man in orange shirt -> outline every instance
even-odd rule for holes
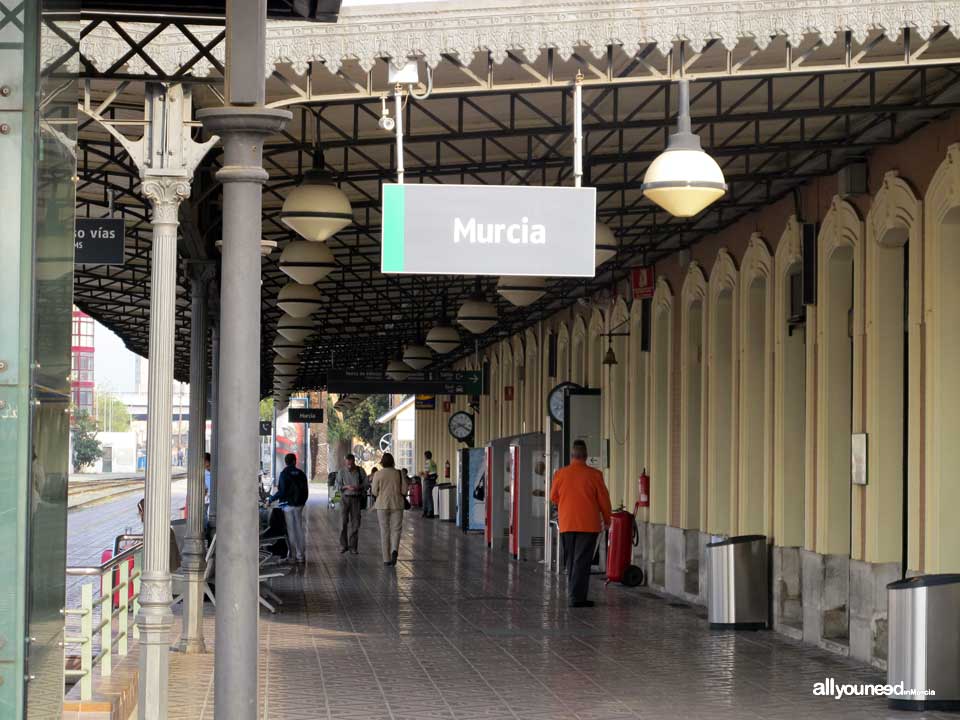
[[[599,532],[610,524],[611,503],[602,473],[586,464],[587,448],[584,441],[576,440],[571,449],[571,463],[557,471],[554,477],[551,494],[551,502],[557,505],[560,534],[568,579],[568,590],[571,607],[592,607],[594,603],[587,599],[590,571]]]

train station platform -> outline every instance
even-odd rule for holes
[[[361,718],[365,720],[415,720],[438,719],[599,720],[611,718],[767,719],[840,718],[847,720],[948,717],[887,711],[885,699],[857,697],[838,700],[813,695],[814,684],[834,677],[837,683],[883,683],[884,675],[875,669],[769,632],[710,632],[702,610],[641,589],[607,586],[597,577],[591,585],[594,609],[568,609],[562,577],[545,573],[540,563],[511,561],[505,554],[487,552],[480,536],[462,534],[455,526],[407,513],[398,566],[385,569],[380,558],[376,515],[365,513],[358,556],[339,554],[339,510],[327,508],[317,485],[307,515],[308,562],[302,570],[275,581],[275,590],[285,603],[276,615],[260,611],[259,716],[265,720],[314,720],[318,718]],[[171,657],[170,720],[208,720],[213,717],[214,637],[213,609],[208,602],[205,630],[207,654]]]

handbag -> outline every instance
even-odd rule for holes
[[[485,497],[485,476],[483,476],[477,484],[473,492],[473,498],[478,501],[484,501]]]

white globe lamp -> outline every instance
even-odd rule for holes
[[[691,132],[689,85],[687,80],[680,80],[679,85],[679,106],[677,132],[669,137],[667,148],[648,166],[641,189],[645,196],[675,217],[690,217],[695,216],[726,193],[727,186],[721,169],[714,159],[701,149],[699,137]]]
[[[322,294],[312,285],[306,285],[294,282],[290,282],[281,289],[278,295],[277,304],[285,313],[296,318],[306,318],[318,310],[323,300]]]
[[[279,269],[294,281],[301,284],[312,285],[322,280],[338,266],[333,253],[326,244],[301,240],[295,240],[287,244],[280,256],[278,263]]]

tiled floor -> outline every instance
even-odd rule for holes
[[[710,632],[696,608],[676,608],[644,591],[592,582],[593,609],[569,610],[565,605],[561,580],[545,575],[537,564],[512,562],[502,555],[485,552],[480,537],[462,535],[455,527],[407,514],[399,564],[395,569],[383,567],[377,544],[377,523],[372,513],[364,518],[360,556],[339,555],[336,526],[337,511],[329,511],[318,497],[308,512],[309,563],[303,572],[278,581],[277,589],[287,603],[277,616],[261,613],[261,716],[266,720],[355,718],[364,720],[487,719],[546,720],[622,718],[748,718],[753,719],[844,718],[852,720],[937,717],[887,711],[884,699],[825,699],[812,696],[813,683],[834,676],[838,682],[883,682],[882,673],[767,632],[734,634]],[[171,664],[171,719],[212,719],[212,654],[187,657],[174,655]],[[212,614],[206,624],[208,644],[212,649]]]

